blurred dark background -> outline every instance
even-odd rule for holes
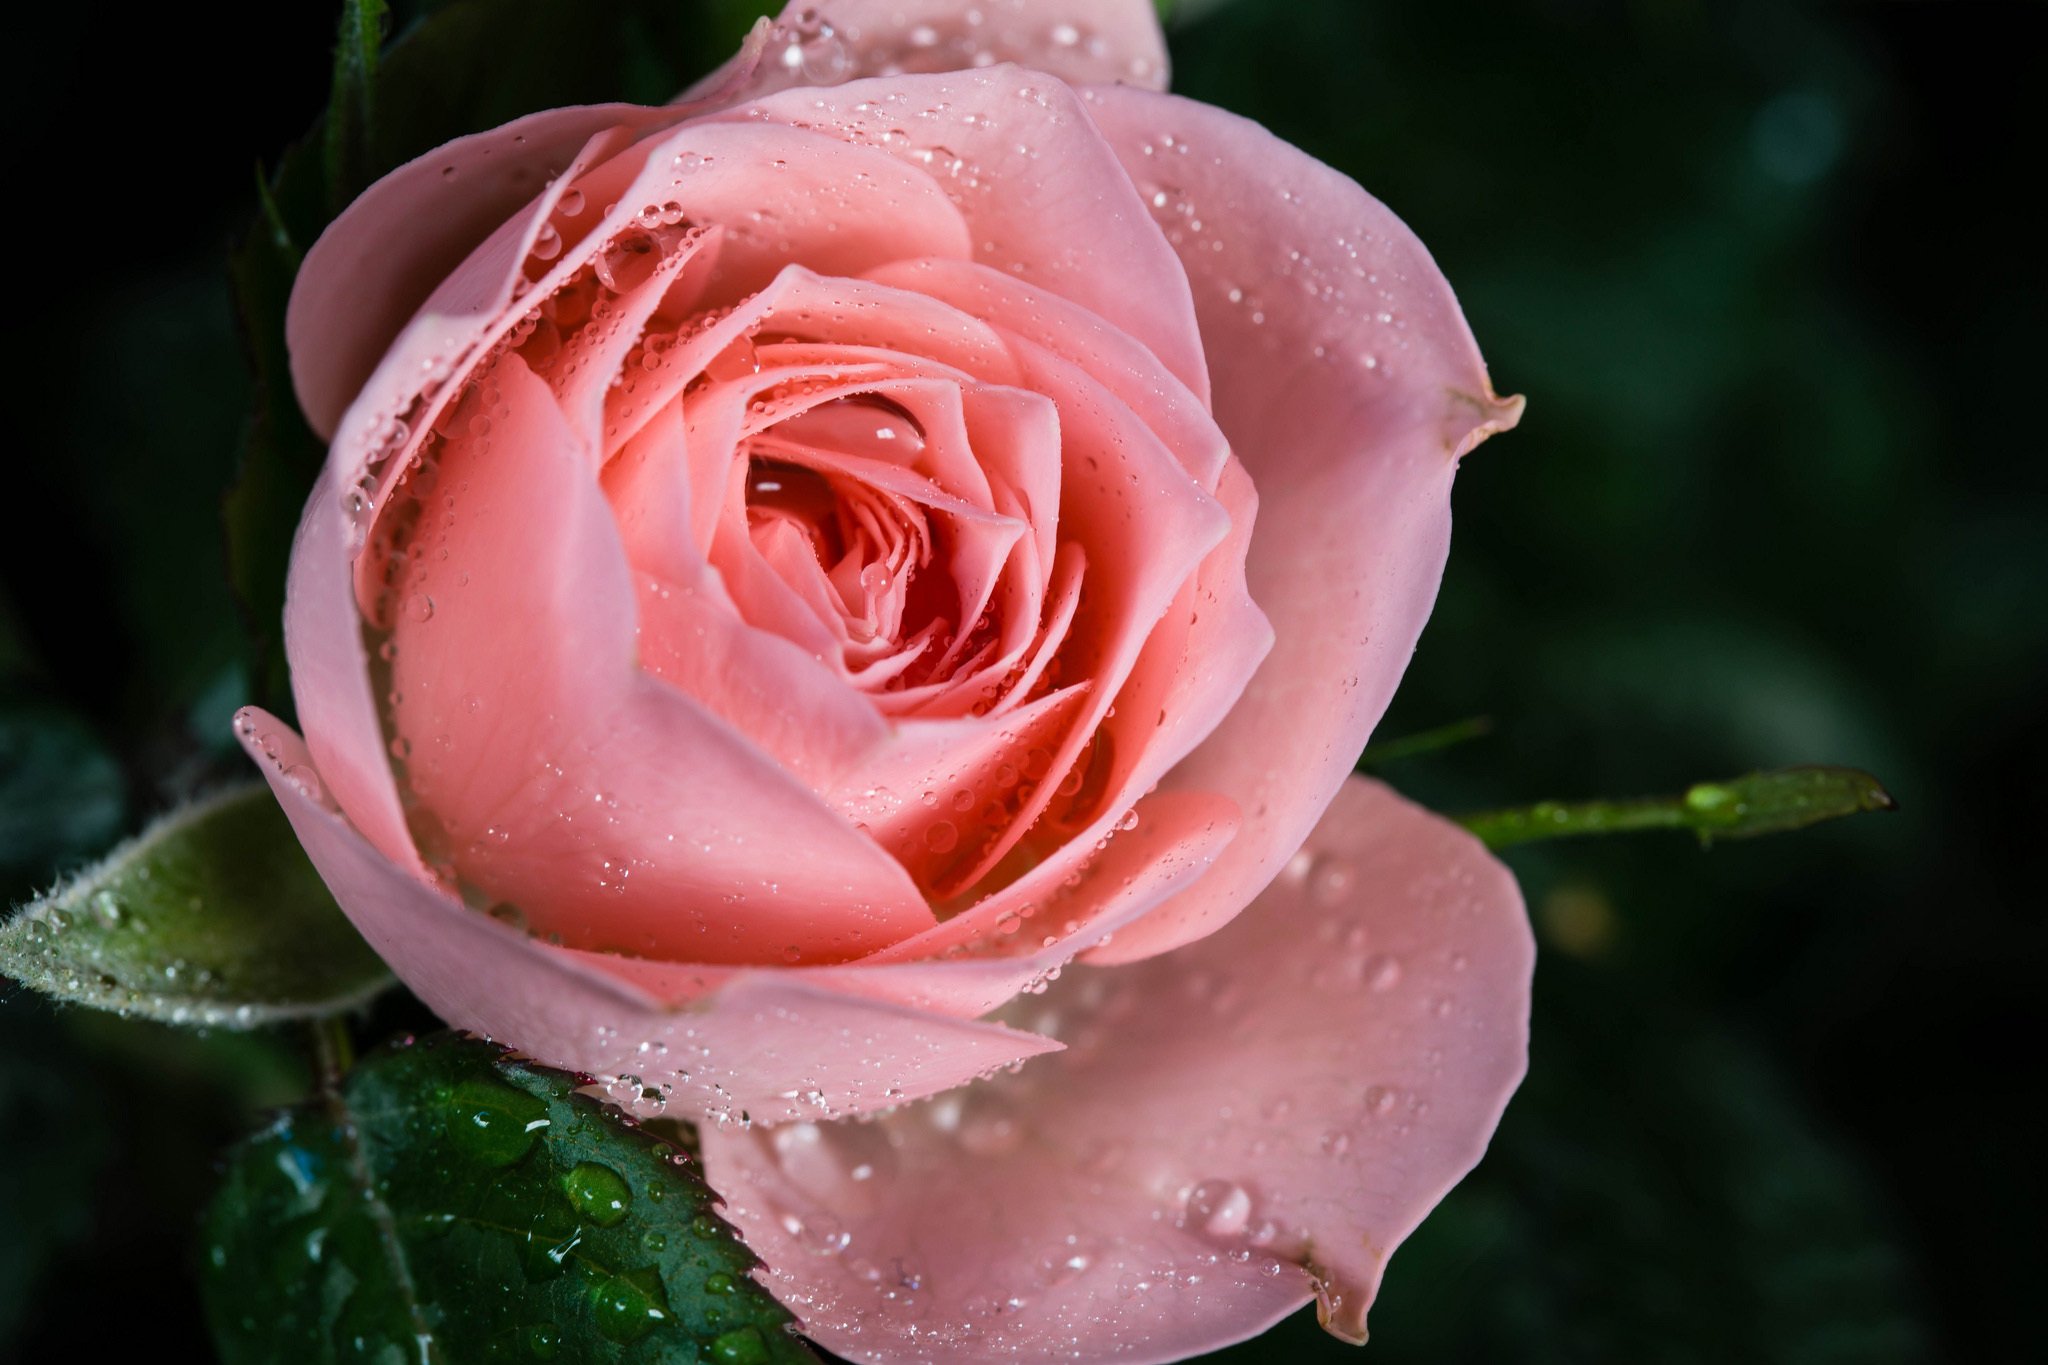
[[[1551,845],[1514,853],[1542,941],[1531,1073],[1486,1161],[1391,1263],[1366,1360],[1397,1362],[1980,1361],[2041,1358],[2043,903],[2036,881],[2048,739],[2048,479],[2037,402],[2047,288],[2031,182],[2040,176],[2046,7],[2034,4],[1509,0],[1479,8],[1406,0],[1187,0],[1172,31],[1180,91],[1248,114],[1358,178],[1416,227],[1457,287],[1501,389],[1530,396],[1525,424],[1466,463],[1444,596],[1382,737],[1485,714],[1492,737],[1383,771],[1440,809],[1667,790],[1764,766],[1819,760],[1869,767],[1897,794],[1903,812],[1705,852],[1678,835]],[[220,258],[252,206],[256,164],[272,164],[323,104],[333,7],[232,2],[197,10],[52,8],[18,45],[6,96],[16,162],[9,530],[0,546],[0,877],[14,903],[233,762],[226,719],[251,686],[217,532],[247,393]],[[208,1354],[189,1278],[191,1231],[217,1149],[302,1082],[290,1037],[178,1035],[11,995],[0,1002],[0,1359],[65,1359],[114,1302],[157,1352]],[[605,95],[649,96],[725,55],[741,3],[675,4],[660,30],[688,49],[636,57]],[[1353,1360],[1305,1316],[1219,1361]]]

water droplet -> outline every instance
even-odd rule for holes
[[[602,1227],[615,1226],[627,1216],[632,1197],[630,1190],[621,1176],[609,1167],[594,1162],[583,1162],[562,1177],[562,1187],[572,1206],[582,1215]]]
[[[435,605],[433,599],[425,593],[414,593],[406,600],[405,611],[408,618],[417,623],[424,623],[434,615]]]
[[[1356,885],[1356,870],[1344,860],[1328,856],[1316,858],[1310,869],[1308,881],[1311,896],[1320,906],[1333,907],[1346,903],[1350,899]]]
[[[772,1358],[767,1344],[757,1328],[748,1326],[728,1332],[713,1340],[708,1349],[708,1359],[718,1365],[767,1365]]]
[[[958,845],[958,831],[951,821],[940,820],[929,826],[925,833],[925,843],[932,852],[941,854],[951,850]]]
[[[926,443],[923,430],[910,414],[891,401],[871,396],[857,396],[820,404],[786,420],[773,428],[775,437],[837,453],[908,464],[923,452]]]
[[[1364,965],[1365,978],[1372,991],[1383,993],[1391,990],[1398,986],[1402,978],[1402,969],[1398,960],[1391,956],[1380,956],[1368,960]]]
[[[1054,1286],[1072,1281],[1085,1272],[1094,1264],[1096,1253],[1093,1245],[1070,1233],[1063,1242],[1040,1259],[1039,1268],[1044,1284]]]
[[[308,765],[294,764],[284,769],[282,774],[288,782],[314,803],[323,806],[327,805],[326,792],[316,771]]]
[[[473,1161],[492,1167],[508,1166],[522,1159],[533,1147],[541,1130],[548,1126],[547,1104],[532,1095],[490,1081],[470,1080],[459,1084],[451,1095],[444,1119],[445,1128],[458,1151]]]
[[[529,1327],[524,1336],[524,1343],[529,1357],[539,1360],[553,1360],[559,1355],[560,1335],[555,1328],[543,1325]]]
[[[654,236],[636,228],[629,228],[607,243],[592,260],[593,273],[605,289],[617,294],[629,293],[652,277],[662,258],[661,246]]]
[[[534,1218],[528,1226],[522,1256],[522,1268],[529,1282],[545,1282],[558,1278],[567,1266],[569,1259],[583,1240],[583,1228],[558,1206],[548,1208]]]
[[[1240,1186],[1228,1180],[1212,1179],[1200,1182],[1189,1191],[1185,1207],[1186,1221],[1211,1237],[1234,1238],[1243,1234],[1250,1221],[1252,1206],[1249,1194]]]
[[[760,364],[750,336],[741,335],[725,347],[705,365],[704,373],[713,381],[724,382],[747,378],[760,373]]]
[[[782,1228],[799,1246],[816,1255],[832,1256],[844,1251],[851,1241],[851,1235],[838,1218],[820,1209],[804,1213],[784,1212],[778,1217]]]
[[[600,1282],[592,1294],[592,1306],[599,1330],[609,1339],[628,1345],[646,1336],[651,1331],[672,1321],[668,1300],[659,1276],[654,1267],[644,1267],[614,1276]]]

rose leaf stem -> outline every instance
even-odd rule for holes
[[[1834,766],[1805,766],[1753,773],[1727,781],[1698,783],[1677,796],[1573,802],[1543,801],[1529,806],[1455,815],[1453,819],[1495,849],[1538,840],[1662,829],[1687,829],[1695,832],[1704,847],[1717,839],[1734,839],[1792,830],[1862,812],[1898,809],[1896,801],[1874,777],[1858,769]]]

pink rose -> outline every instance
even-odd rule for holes
[[[1166,58],[1149,0],[836,0],[763,24],[723,72],[675,106],[554,109],[445,146],[370,188],[308,253],[288,319],[299,398],[333,448],[296,540],[285,628],[304,739],[253,711],[240,728],[341,905],[395,971],[442,1017],[553,1063],[644,1085],[648,1103],[703,1121],[706,1167],[812,1336],[854,1359],[1174,1358],[1250,1334],[1320,1291],[1332,1330],[1358,1338],[1384,1255],[1476,1158],[1523,1066],[1530,945],[1514,883],[1469,837],[1349,772],[1414,646],[1443,570],[1455,460],[1521,408],[1495,396],[1450,290],[1417,240],[1358,186],[1238,117],[1162,94]]]

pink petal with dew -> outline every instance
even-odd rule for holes
[[[374,846],[400,865],[422,872],[389,764],[384,732],[370,683],[370,660],[357,607],[350,547],[351,527],[340,502],[339,482],[332,466],[317,481],[295,535],[290,562],[283,625],[294,699],[328,790]]]
[[[414,534],[422,550],[402,587],[391,639],[392,718],[409,788],[434,819],[421,841],[431,861],[447,865],[475,899],[502,903],[532,926],[569,944],[688,961],[762,963],[851,959],[931,924],[931,913],[900,867],[785,769],[703,706],[637,666],[635,590],[622,545],[591,461],[547,389],[514,354],[496,363],[484,386],[492,425],[487,435],[451,436],[441,451],[435,492],[424,500]]]
[[[402,328],[481,243],[533,202],[551,179],[563,173],[591,141],[616,129],[652,126],[684,116],[678,111],[605,104],[548,110],[446,144],[393,171],[356,198],[309,249],[295,282],[287,316],[287,335],[297,396],[314,430],[329,437]]]
[[[717,120],[761,120],[827,132],[855,146],[874,147],[924,171],[951,200],[966,222],[974,260],[1054,293],[1098,315],[1151,350],[1171,372],[1198,393],[1205,381],[1202,343],[1182,266],[1147,218],[1147,209],[1074,90],[1022,67],[1007,66],[946,74],[866,80],[824,90],[794,90],[715,116]],[[919,251],[907,243],[896,259],[956,253]]]
[[[858,77],[945,71],[1009,62],[1036,69],[1077,84],[1122,81],[1164,90],[1169,73],[1164,38],[1151,0],[889,0],[793,0],[765,36],[765,56],[752,78],[760,89],[779,89],[791,85],[827,85]]]
[[[1165,368],[1157,355],[1089,310],[986,266],[965,260],[922,258],[901,261],[870,273],[873,280],[945,302],[1003,334],[1024,341],[1080,367],[1118,395],[1183,462],[1192,478],[1212,489],[1230,449],[1210,414],[1207,371],[1194,376],[1195,387]]]
[[[451,1025],[495,1038],[545,1063],[605,1077],[632,1075],[665,1097],[669,1112],[710,1122],[779,1121],[867,1112],[937,1092],[1060,1046],[1000,1025],[949,1018],[843,990],[798,972],[738,970],[722,973],[718,989],[681,1007],[666,1004],[580,954],[551,947],[465,906],[393,864],[359,835],[329,803],[300,738],[275,718],[250,708],[238,715],[238,729],[332,893],[371,945],[430,1009]]]
[[[729,61],[682,100],[661,109],[619,104],[568,107],[540,112],[446,144],[390,172],[357,197],[306,252],[288,305],[287,330],[294,386],[314,431],[330,438],[404,325],[477,248],[536,198],[549,182],[593,163],[652,129],[669,126],[734,101],[751,83],[765,50],[768,26],[761,24]]]
[[[1319,1294],[1330,1331],[1358,1342],[1387,1257],[1479,1157],[1524,1069],[1533,945],[1514,880],[1470,835],[1361,778],[1345,785],[1293,867],[1234,925],[1170,956],[1111,970],[1080,968],[1006,1013],[1024,1026],[1058,1035],[1067,1051],[867,1123],[791,1124],[763,1132],[706,1131],[703,1160],[735,1223],[767,1265],[761,1277],[823,1346],[853,1361],[1179,1360],[1247,1338]]]
[[[1213,369],[1215,416],[1259,493],[1259,525],[1246,563],[1250,592],[1275,629],[1275,648],[1225,721],[1165,779],[1168,785],[1224,792],[1243,807],[1247,827],[1203,886],[1119,937],[1097,960],[1131,960],[1191,941],[1228,920],[1280,870],[1343,781],[1392,695],[1434,602],[1449,544],[1449,493],[1457,459],[1489,434],[1514,425],[1523,403],[1496,397],[1452,291],[1414,234],[1353,182],[1244,119],[1189,101],[1120,88],[1094,88],[1087,105],[1185,262]]]
[[[1237,812],[1228,800],[1200,793],[1160,792],[1141,800],[1128,830],[1114,832],[1078,874],[1062,877],[1042,868],[1019,881],[1016,896],[1007,892],[869,959],[843,965],[787,969],[804,980],[853,994],[961,1018],[981,1017],[1026,990],[1041,988],[1081,951],[1136,920],[1198,881],[1237,830]],[[665,1002],[679,1004],[713,991],[736,970],[583,953],[576,955],[592,966],[626,980]]]

